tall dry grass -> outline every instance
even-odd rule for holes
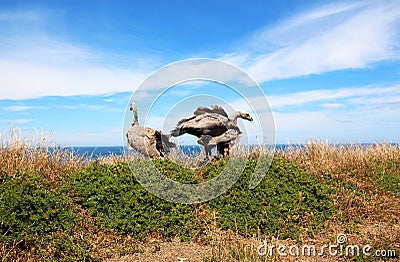
[[[33,174],[39,174],[52,181],[60,180],[64,176],[77,171],[86,166],[90,161],[88,157],[80,156],[73,152],[74,151],[64,149],[54,143],[48,142],[43,135],[35,139],[29,140],[24,140],[17,130],[12,129],[8,135],[0,134],[0,139],[1,143],[0,148],[0,175],[12,176],[26,173]]]
[[[400,160],[400,146],[393,144],[378,144],[362,145],[358,144],[350,145],[331,144],[326,142],[312,140],[301,146],[291,146],[285,150],[277,152],[285,158],[293,161],[316,174],[321,175],[328,173],[339,176],[345,175],[362,176],[368,174],[372,174],[383,169],[391,169],[399,174]]]

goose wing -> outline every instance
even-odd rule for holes
[[[197,108],[194,112],[194,114],[195,116],[203,114],[217,114],[222,116],[228,118],[228,116],[226,112],[221,106],[214,105],[210,108],[201,106]]]
[[[171,130],[171,136],[178,136],[186,133],[200,137],[202,135],[208,135],[217,136],[222,134],[228,129],[226,124],[227,118],[223,117],[222,115],[216,114],[205,113],[188,118],[179,121],[175,129]]]

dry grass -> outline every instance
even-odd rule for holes
[[[400,146],[391,144],[351,145],[332,145],[326,142],[312,140],[302,146],[290,146],[287,150],[278,152],[285,158],[294,161],[302,167],[307,169],[318,175],[331,174],[338,176],[355,175],[365,178],[365,175],[369,175],[381,170],[382,168],[396,172],[397,175],[400,175]]]
[[[313,173],[322,182],[333,181],[337,193],[332,196],[338,211],[337,215],[332,218],[326,225],[326,232],[316,236],[316,239],[325,240],[329,237],[345,232],[353,243],[368,243],[377,248],[400,248],[400,205],[399,184],[395,190],[387,190],[393,186],[391,181],[385,182],[382,178],[389,177],[394,177],[394,183],[398,183],[400,176],[400,145],[390,144],[350,145],[333,145],[326,142],[310,141],[302,146],[293,146],[284,151],[277,152],[281,156],[294,162]]]
[[[336,200],[339,206],[349,219],[361,219],[366,216],[378,219],[382,216],[382,210],[386,211],[385,219],[392,217],[400,217],[400,207],[398,199],[388,190],[384,186],[390,186],[388,181],[385,185],[382,178],[386,176],[400,177],[400,145],[388,144],[354,145],[332,145],[326,142],[310,141],[302,146],[293,146],[288,148],[288,150],[279,152],[284,158],[293,161],[303,168],[307,169],[320,178],[324,178],[331,176],[350,183],[349,185],[354,185],[364,193],[360,194],[355,191],[345,187],[338,187],[339,191]]]
[[[188,168],[196,168],[200,167],[204,165],[209,161],[206,157],[204,152],[199,152],[201,153],[196,154],[194,150],[192,154],[189,149],[189,155],[189,156],[185,154],[183,150],[179,147],[177,147],[177,148],[171,151],[167,156],[168,159],[179,164]]]
[[[51,181],[57,181],[68,174],[75,172],[86,166],[91,160],[87,157],[80,156],[69,150],[63,149],[55,144],[56,143],[47,142],[44,136],[39,137],[36,139],[29,141],[23,139],[16,129],[12,129],[8,135],[0,134],[0,139],[1,143],[0,150],[0,169],[1,175],[13,176],[17,174],[39,174],[44,176]]]

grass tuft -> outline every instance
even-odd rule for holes
[[[71,174],[81,169],[90,162],[89,158],[80,156],[69,150],[62,149],[62,148],[54,143],[48,142],[44,136],[38,137],[38,140],[25,141],[17,131],[15,128],[7,136],[0,134],[1,145],[0,146],[0,176],[18,176],[22,174],[34,174],[42,176],[51,181],[56,182],[70,174]]]

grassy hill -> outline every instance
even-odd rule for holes
[[[337,147],[322,143],[311,142],[305,149],[294,148],[290,151],[276,154],[269,171],[260,184],[254,189],[248,189],[249,180],[257,162],[257,158],[249,158],[240,178],[231,189],[209,202],[189,205],[171,203],[158,198],[147,192],[135,179],[127,163],[116,158],[105,161],[96,161],[85,159],[57,150],[50,153],[45,146],[31,146],[18,140],[4,145],[0,152],[0,256],[4,261],[38,259],[69,261],[96,260],[140,252],[152,238],[166,242],[177,238],[184,242],[195,242],[216,249],[211,256],[204,257],[204,261],[243,261],[247,258],[256,261],[255,250],[246,249],[246,241],[253,239],[285,240],[297,243],[334,240],[338,232],[346,233],[355,243],[369,243],[375,248],[397,249],[399,255],[400,229],[389,225],[399,225],[400,209],[400,149],[392,145],[375,145],[368,148],[354,147]],[[191,183],[204,181],[214,176],[226,165],[228,159],[220,159],[197,169],[186,169],[169,160],[152,160],[158,169],[167,176],[177,181]],[[234,235],[244,241],[230,240],[222,246],[215,238],[216,231],[220,235]],[[365,233],[374,224],[382,225],[372,236]]]

